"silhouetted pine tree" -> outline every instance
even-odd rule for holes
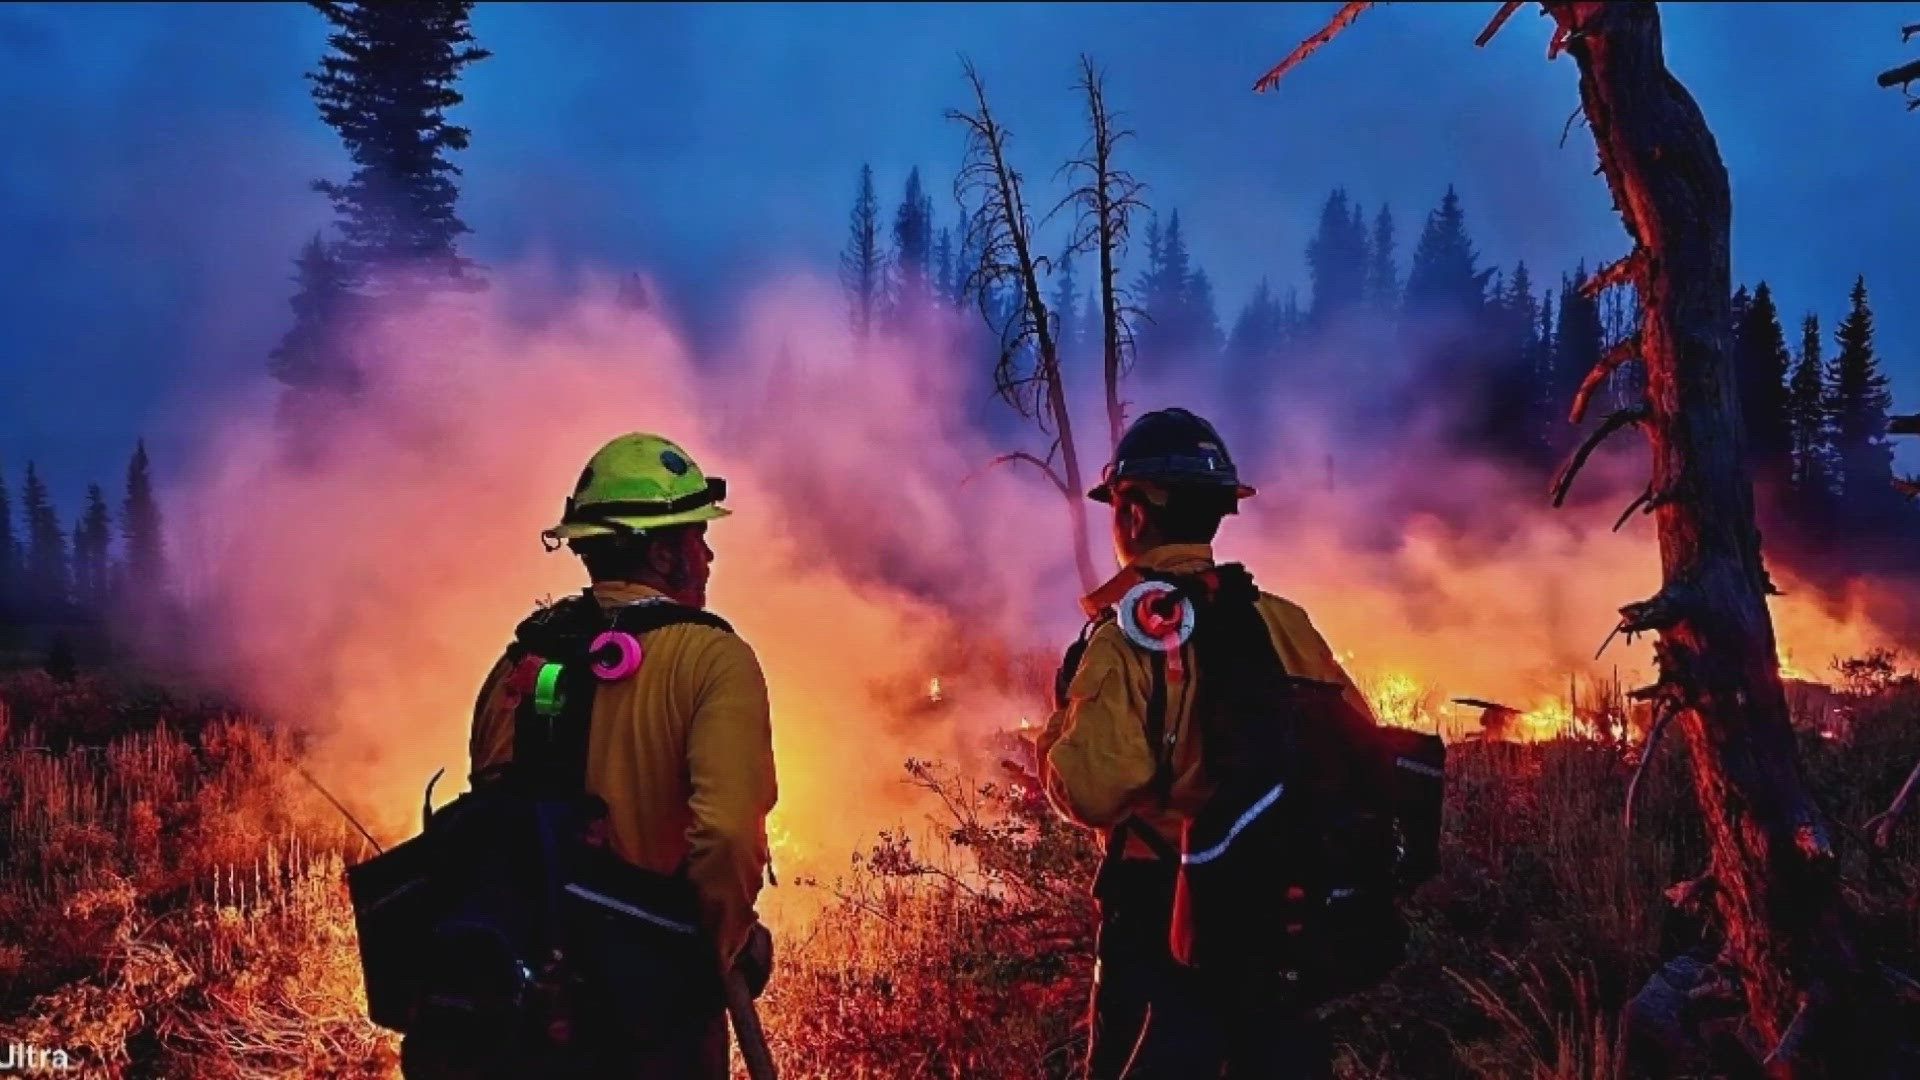
[[[1193,269],[1178,213],[1175,209],[1164,227],[1154,220],[1147,227],[1148,263],[1133,288],[1145,316],[1136,333],[1136,362],[1141,371],[1162,372],[1175,363],[1205,362],[1218,354],[1220,336],[1210,283],[1204,274]]]
[[[855,202],[849,216],[849,239],[840,259],[840,279],[849,304],[851,324],[856,335],[863,339],[872,332],[877,314],[882,311],[885,298],[886,260],[880,245],[878,219],[878,204],[873,185],[871,166],[862,164]]]
[[[1893,452],[1886,435],[1887,413],[1891,400],[1873,345],[1873,321],[1863,276],[1851,290],[1849,314],[1834,334],[1838,350],[1831,372],[1831,411],[1843,517],[1852,524],[1871,527],[1887,525],[1902,506],[1891,486]]]
[[[1378,313],[1397,313],[1401,301],[1395,250],[1396,243],[1395,228],[1389,205],[1383,203],[1375,219],[1371,241],[1368,246],[1367,298]]]
[[[91,611],[103,611],[109,598],[109,555],[111,543],[111,521],[104,494],[98,484],[89,484],[87,506],[74,531],[73,547],[74,591],[76,601]]]
[[[23,493],[23,508],[27,537],[25,568],[29,597],[35,609],[45,613],[55,612],[64,607],[70,598],[69,566],[65,534],[46,487],[39,477],[34,463],[29,461]]]
[[[1531,376],[1534,398],[1529,416],[1529,423],[1539,444],[1550,449],[1558,444],[1571,403],[1556,398],[1557,386],[1554,364],[1554,292],[1549,289],[1543,292],[1536,315],[1535,350]]]
[[[1803,320],[1800,353],[1788,387],[1786,407],[1793,454],[1792,503],[1793,518],[1803,529],[1825,524],[1834,507],[1837,486],[1825,366],[1822,356],[1821,334],[1817,316],[1809,312]]]
[[[1267,279],[1263,278],[1235,320],[1226,342],[1225,351],[1229,379],[1241,386],[1253,386],[1261,383],[1283,346],[1286,333],[1282,306],[1273,294]]]
[[[122,535],[125,541],[126,569],[130,578],[129,587],[136,595],[155,597],[164,591],[166,574],[161,513],[153,491],[148,454],[141,439],[129,463],[121,518]]]
[[[1189,325],[1188,356],[1192,362],[1203,363],[1216,359],[1223,346],[1223,335],[1220,327],[1214,293],[1210,278],[1202,268],[1196,267],[1189,276],[1183,298],[1183,305]]]
[[[444,113],[464,100],[455,87],[463,68],[491,54],[473,45],[470,23],[471,0],[421,0],[404,4],[317,1],[312,4],[334,28],[318,70],[310,75],[313,97],[324,121],[338,133],[356,168],[346,182],[316,181],[315,188],[329,197],[339,215],[340,255],[358,271],[400,272],[406,284],[431,288],[478,286],[474,263],[458,254],[457,239],[470,230],[457,214],[458,191],[453,178],[461,172],[446,156],[468,147],[470,131],[447,121]]]
[[[951,230],[943,226],[938,232],[933,251],[933,279],[934,296],[943,302],[948,302],[954,291],[954,254]]]
[[[1560,303],[1554,338],[1553,379],[1553,397],[1563,418],[1567,416],[1579,387],[1600,356],[1604,346],[1604,330],[1596,300],[1585,295],[1583,289],[1588,275],[1582,262],[1570,276],[1563,276],[1560,291]],[[1561,445],[1572,441],[1575,434],[1572,425],[1562,423],[1559,427],[1560,434],[1556,441]]]
[[[319,390],[348,391],[358,388],[363,376],[351,352],[352,330],[364,299],[355,291],[356,282],[351,271],[319,234],[312,236],[295,261],[297,291],[290,300],[295,322],[269,356],[270,374],[290,387]]]
[[[951,282],[950,300],[955,309],[965,310],[973,304],[973,295],[969,287],[969,279],[979,265],[980,255],[974,240],[974,230],[969,228],[965,210],[963,209],[953,233],[954,237],[954,260]]]
[[[1542,460],[1549,446],[1534,419],[1546,389],[1540,383],[1537,326],[1539,311],[1532,289],[1531,276],[1523,260],[1517,266],[1489,311],[1489,328],[1494,336],[1491,360],[1495,367],[1489,406],[1498,417],[1502,443],[1521,456]]]
[[[892,307],[898,312],[911,312],[921,308],[931,294],[933,275],[933,208],[931,198],[923,192],[919,171],[917,166],[910,171],[901,201],[896,210],[892,231],[894,245],[892,262]]]
[[[1054,331],[1057,352],[1063,363],[1080,358],[1083,346],[1084,316],[1080,308],[1080,298],[1075,281],[1072,248],[1065,249],[1054,264],[1055,280],[1053,291],[1048,303],[1056,324]]]
[[[1456,191],[1450,184],[1439,207],[1429,214],[1410,266],[1405,293],[1405,305],[1410,316],[1424,320],[1449,319],[1466,326],[1477,320],[1484,308],[1486,283],[1493,270],[1481,271],[1477,265],[1477,254],[1466,231],[1464,214]]]
[[[1367,298],[1368,262],[1366,228],[1359,218],[1359,206],[1350,206],[1345,189],[1335,189],[1323,205],[1318,230],[1305,251],[1312,282],[1312,300],[1308,315],[1310,326],[1323,327],[1356,308]]]
[[[1769,286],[1762,280],[1740,313],[1732,354],[1750,462],[1759,489],[1777,495],[1784,490],[1792,470],[1792,438],[1786,400],[1789,358],[1783,331]]]

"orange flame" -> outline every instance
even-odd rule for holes
[[[798,281],[753,297],[721,355],[694,357],[662,316],[619,305],[611,288],[595,289],[536,326],[517,322],[498,301],[469,298],[453,332],[442,310],[397,316],[372,344],[382,362],[363,395],[331,420],[311,461],[288,461],[280,434],[257,406],[241,401],[209,433],[201,474],[177,493],[175,545],[197,606],[212,614],[205,644],[254,702],[317,735],[315,769],[391,835],[411,827],[422,781],[438,766],[461,773],[473,690],[532,601],[580,587],[578,564],[537,547],[588,454],[613,433],[649,428],[673,435],[732,486],[735,515],[714,525],[714,604],[759,652],[772,692],[782,799],[769,832],[782,860],[831,865],[910,811],[899,767],[908,756],[979,765],[974,749],[985,733],[1034,725],[1045,689],[980,674],[994,650],[1057,650],[1079,624],[1057,492],[1034,475],[980,469],[999,450],[968,424],[965,372],[938,321],[907,336],[854,341],[831,289]],[[1301,602],[1344,655],[1383,720],[1460,736],[1467,728],[1438,704],[1456,692],[1535,705],[1513,725],[1512,738],[1543,738],[1575,728],[1568,708],[1554,703],[1570,672],[1586,672],[1614,609],[1658,583],[1647,537],[1610,531],[1611,510],[1513,513],[1513,529],[1462,537],[1436,517],[1417,517],[1382,543],[1373,515],[1404,497],[1403,477],[1364,477],[1251,500],[1221,535],[1223,551],[1250,564],[1266,588]],[[1824,608],[1783,581],[1790,594],[1774,602],[1785,655],[1856,652],[1879,638],[1858,607]],[[1489,465],[1433,463],[1449,495],[1504,506],[1539,502]],[[1333,441],[1296,414],[1248,462],[1320,461]],[[1649,667],[1644,644],[1614,647],[1628,686]],[[1638,486],[1624,467],[1595,461],[1588,483]],[[503,273],[494,298],[541,287]]]

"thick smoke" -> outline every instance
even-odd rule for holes
[[[785,280],[746,299],[731,338],[696,353],[664,314],[623,303],[610,285],[556,301],[538,276],[501,274],[489,294],[393,319],[363,345],[380,361],[361,396],[338,409],[293,457],[269,412],[241,402],[208,430],[199,475],[174,495],[175,551],[193,552],[201,661],[270,717],[311,733],[313,769],[391,836],[409,830],[421,783],[436,768],[464,777],[466,728],[477,684],[531,604],[581,587],[578,563],[538,544],[585,460],[606,438],[634,428],[668,433],[729,482],[734,516],[715,524],[713,603],[759,651],[772,688],[782,799],[775,825],[787,860],[840,860],[880,826],[912,819],[900,764],[911,755],[992,770],[984,737],[1042,717],[1045,667],[1079,625],[1061,496],[1030,471],[984,467],[1003,447],[970,424],[973,361],[943,320],[863,343],[851,338],[837,294],[807,279]],[[1246,561],[1267,588],[1301,601],[1363,680],[1398,674],[1439,695],[1496,697],[1528,709],[1596,668],[1590,659],[1618,604],[1652,594],[1658,570],[1645,519],[1612,534],[1615,503],[1548,512],[1537,484],[1456,454],[1412,423],[1389,445],[1362,445],[1328,418],[1332,383],[1310,393],[1284,382],[1200,396],[1175,387],[1131,387],[1135,411],[1173,403],[1218,410],[1259,494],[1222,534],[1223,555]],[[1796,597],[1775,604],[1789,655],[1811,669],[1874,638],[1860,621]],[[1625,455],[1597,461],[1588,485],[1623,498],[1642,481],[1644,466]],[[1645,643],[1613,653],[1626,679],[1645,674]],[[1085,457],[1104,459],[1104,434],[1084,436]]]

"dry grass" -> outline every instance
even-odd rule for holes
[[[92,1075],[192,1077],[393,1076],[396,1041],[365,1022],[340,866],[365,854],[346,826],[307,789],[288,764],[299,748],[217,708],[89,679],[66,687],[26,674],[0,678],[0,1000],[0,1040],[68,1048]],[[1565,740],[1532,744],[1459,744],[1452,757],[1444,869],[1411,906],[1416,954],[1386,985],[1327,1010],[1343,1077],[1531,1077],[1549,1080],[1614,1080],[1627,1075],[1617,1011],[1683,934],[1660,898],[1663,887],[1704,867],[1678,739],[1655,761],[1629,838],[1619,812],[1634,758],[1609,743]],[[879,836],[838,878],[782,886],[821,901],[820,914],[781,943],[781,968],[762,1005],[786,1077],[1068,1077],[1078,1056],[1091,943],[1089,838],[1057,824],[1020,788],[980,786],[918,761],[908,766],[937,825]],[[1920,712],[1911,693],[1891,692],[1860,712],[1848,741],[1809,739],[1808,773],[1837,821],[1857,824],[1879,810],[1920,752]],[[1908,823],[1882,860],[1849,849],[1848,876],[1881,956],[1914,970],[1920,823]]]

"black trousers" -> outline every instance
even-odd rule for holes
[[[1305,1012],[1264,994],[1252,994],[1210,980],[1173,960],[1169,937],[1177,869],[1164,860],[1124,860],[1105,869],[1097,889],[1100,922],[1086,1073],[1088,1080],[1186,1080],[1223,1077],[1268,1080],[1323,1080],[1331,1075],[1330,1053],[1320,1033]]]

